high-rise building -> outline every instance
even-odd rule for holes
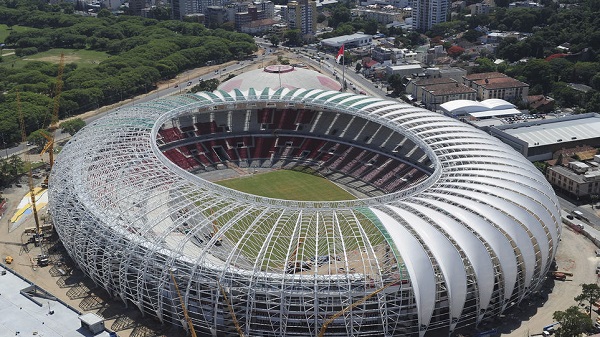
[[[419,31],[425,31],[429,29],[434,25],[439,23],[446,22],[446,18],[448,13],[449,0],[413,0],[412,3],[413,4],[412,9],[413,29]]]
[[[288,24],[290,29],[299,29],[303,36],[308,35],[314,35],[316,31],[317,21],[317,10],[315,1],[307,0],[299,0],[297,1],[289,1],[287,8],[287,12]]]

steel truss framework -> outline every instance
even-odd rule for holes
[[[92,123],[76,134],[59,155],[50,180],[50,210],[61,239],[70,254],[88,276],[112,294],[161,320],[186,327],[179,299],[172,284],[171,272],[183,291],[184,303],[198,332],[209,335],[237,335],[224,292],[243,331],[250,336],[315,336],[328,318],[354,302],[387,287],[328,324],[327,336],[399,336],[449,333],[459,327],[476,324],[495,315],[538,289],[555,255],[560,236],[558,201],[549,185],[535,167],[507,145],[474,128],[432,112],[397,102],[339,92],[287,88],[276,90],[201,93],[157,100],[123,109]],[[357,129],[337,137],[351,143],[370,124],[386,137],[374,135],[369,145],[396,157],[398,146],[415,145],[427,160],[413,163],[429,173],[427,178],[406,189],[378,197],[336,202],[308,202],[268,199],[217,186],[176,166],[161,153],[156,139],[164,124],[178,125],[180,117],[246,111],[249,117],[259,107],[271,106],[308,109],[351,119]],[[236,132],[238,121],[245,133],[259,126],[232,118],[230,132]]]

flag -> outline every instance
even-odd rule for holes
[[[340,48],[336,58],[337,63],[340,63],[341,58],[344,56],[344,45],[342,44],[341,48]]]

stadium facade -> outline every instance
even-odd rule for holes
[[[541,173],[519,153],[491,136],[458,121],[396,101],[317,89],[251,89],[219,91],[161,99],[120,110],[85,127],[70,140],[59,156],[50,179],[50,210],[63,245],[83,271],[111,294],[166,322],[187,327],[173,279],[182,291],[183,303],[200,335],[237,335],[236,324],[246,336],[317,336],[322,329],[329,336],[444,336],[461,327],[473,326],[500,313],[539,289],[553,260],[560,237],[559,202]],[[225,188],[202,178],[202,174],[225,168],[249,172],[254,168],[278,168],[304,170],[327,177],[362,197],[357,199],[330,202],[270,199]]]

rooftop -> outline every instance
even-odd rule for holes
[[[320,42],[322,43],[331,45],[335,45],[343,43],[349,41],[367,38],[370,39],[372,38],[372,35],[365,34],[361,33],[356,33],[349,35],[345,35],[324,39]]]
[[[251,87],[258,89],[269,87],[273,89],[286,88],[290,89],[301,88],[332,90],[340,91],[342,85],[337,81],[327,76],[316,71],[300,68],[296,68],[289,65],[271,65],[261,69],[253,70],[241,74],[223,83],[217,88],[228,92],[235,89],[243,90],[247,90]]]
[[[430,85],[441,84],[456,83],[456,80],[449,78],[445,77],[447,78],[428,78],[420,79],[415,81],[414,84],[418,86],[426,86]]]
[[[94,334],[82,328],[79,318],[80,313],[67,306],[61,301],[33,296],[33,300],[26,297],[19,292],[32,284],[12,273],[10,269],[0,264],[0,336],[50,336],[73,337],[91,336],[108,337],[109,333],[104,331],[99,334]]]
[[[472,74],[465,76],[465,79],[472,81],[475,81],[483,79],[500,78],[504,77],[508,77],[507,75],[497,72],[488,72],[486,73],[478,73]]]
[[[464,85],[456,83],[448,83],[446,84],[441,84],[431,85],[424,88],[424,90],[429,92],[435,95],[446,95],[466,93],[475,93],[475,90]]]
[[[570,141],[592,139],[600,137],[600,115],[595,113],[590,113],[574,116],[554,119],[524,123],[514,124],[498,127],[504,132],[527,142],[529,147],[543,146]]]
[[[498,78],[489,78],[473,81],[477,84],[487,89],[495,89],[505,88],[524,87],[529,85],[527,84],[512,78],[508,77],[502,77]]]

